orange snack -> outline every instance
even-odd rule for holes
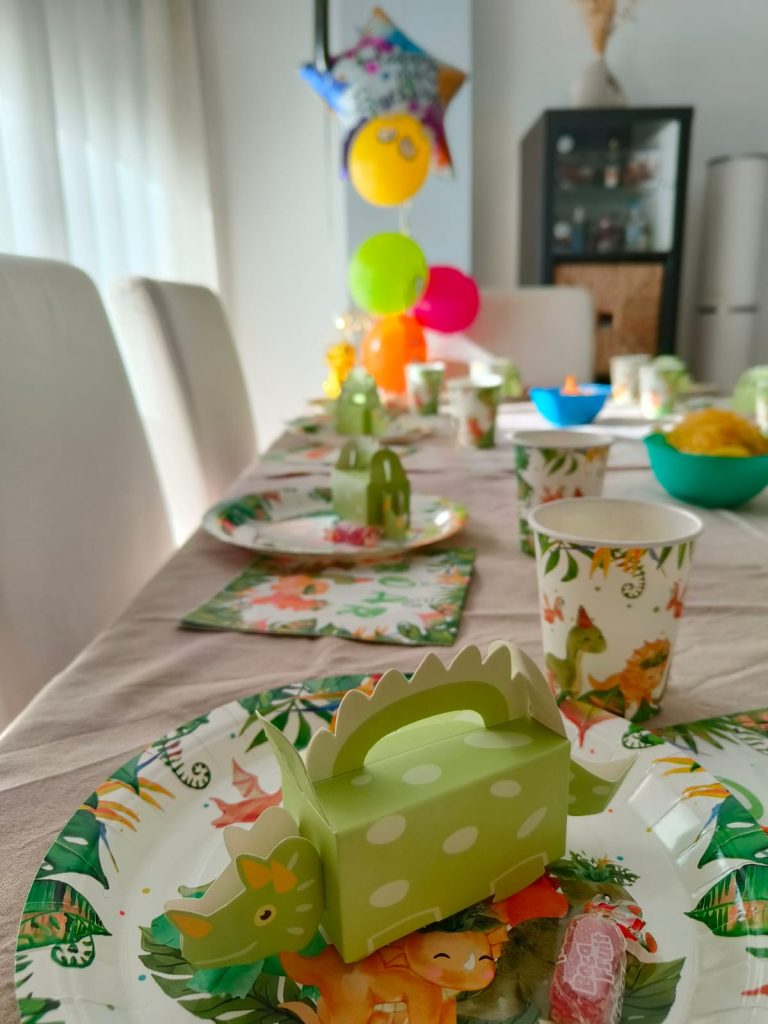
[[[565,379],[564,384],[561,390],[561,394],[566,395],[578,395],[582,393],[579,387],[575,375],[567,375]]]

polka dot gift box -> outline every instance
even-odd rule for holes
[[[558,709],[541,673],[527,655],[509,644],[495,644],[484,660],[478,647],[465,647],[447,667],[434,653],[427,656],[409,682],[397,669],[386,672],[371,695],[352,690],[342,698],[333,730],[321,729],[308,745],[305,764],[288,739],[265,719],[262,724],[281,768],[284,809],[271,808],[249,831],[226,829],[225,844],[233,862],[200,900],[176,900],[166,908],[184,938],[184,956],[202,967],[218,967],[297,948],[313,934],[309,926],[317,919],[345,962],[353,962],[423,926],[436,922],[489,896],[503,901],[541,876],[547,864],[565,854],[566,814],[592,814],[608,806],[634,757],[584,764],[574,760]]]

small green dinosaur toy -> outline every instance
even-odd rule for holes
[[[547,668],[553,673],[559,692],[558,700],[571,696],[578,696],[582,689],[581,659],[585,653],[603,653],[606,649],[606,640],[600,629],[592,621],[583,606],[579,606],[576,623],[568,632],[566,643],[566,658],[560,658],[548,653],[545,659]]]

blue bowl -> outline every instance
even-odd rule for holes
[[[560,388],[533,388],[530,392],[530,396],[540,414],[552,424],[563,427],[568,427],[592,422],[601,410],[611,390],[610,385],[596,384],[578,384],[582,394],[562,394]]]
[[[708,508],[731,508],[742,504],[754,497],[768,485],[768,456],[732,457],[681,452],[669,444],[663,433],[652,433],[644,439],[654,475],[663,488],[674,497],[682,501]]]

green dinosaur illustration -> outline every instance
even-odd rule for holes
[[[566,655],[563,659],[548,653],[545,658],[546,666],[553,675],[559,691],[561,699],[567,696],[576,696],[582,691],[582,682],[581,659],[585,653],[603,653],[606,649],[606,640],[600,629],[592,621],[583,606],[579,606],[576,623],[568,632],[566,643]]]

